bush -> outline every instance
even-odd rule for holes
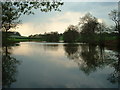
[[[71,24],[63,34],[63,38],[64,42],[71,43],[73,43],[77,41],[77,39],[79,36],[78,28],[72,25]]]

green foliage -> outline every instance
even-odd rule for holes
[[[40,41],[47,41],[47,42],[59,42],[60,37],[62,35],[58,34],[58,32],[50,32],[50,33],[44,33],[44,34],[35,34],[35,35],[30,35],[29,38],[31,40],[31,39],[34,39],[35,41],[39,39]],[[36,40],[35,39],[36,39]]]
[[[95,34],[97,33],[101,33],[103,30],[104,29],[102,24],[99,23],[97,18],[93,16],[89,13],[86,14],[86,15],[81,18],[80,19],[79,25],[80,25],[81,30],[80,34],[82,39],[83,39],[83,42],[94,43],[95,41]]]
[[[2,26],[3,30],[6,30],[6,33],[8,29],[9,31],[11,27],[12,28],[16,27],[16,25],[20,23],[20,20],[18,20],[21,15],[24,14],[28,14],[26,15],[33,14],[35,13],[31,11],[33,10],[31,9],[40,9],[40,11],[44,12],[48,12],[52,10],[59,11],[60,11],[59,6],[63,5],[63,2],[54,1],[54,0],[53,1],[43,2],[44,1],[38,2],[30,2],[26,1],[22,2],[24,1],[16,2],[1,2],[2,8],[2,12],[3,10],[2,15]]]
[[[94,36],[94,42],[89,42],[91,38],[90,36],[84,35],[80,35],[78,39],[78,42],[86,43],[95,44],[100,44],[104,45],[106,41],[108,41],[117,40],[119,36],[117,35],[119,34],[110,33],[112,34],[105,33],[101,33],[103,34],[94,34],[93,38]]]
[[[95,31],[97,27],[98,23],[97,18],[96,18],[89,13],[88,12],[85,16],[80,19],[79,25],[81,25],[81,33],[86,34],[91,34],[95,33]]]
[[[44,1],[40,2],[30,2],[26,1],[22,2],[24,1],[16,2],[1,2],[2,9],[1,7],[0,10],[1,8],[3,12],[2,13],[2,17],[1,15],[2,19],[2,30],[5,31],[6,31],[6,33],[3,38],[4,38],[3,41],[3,42],[7,42],[8,39],[9,41],[8,37],[9,37],[7,33],[9,29],[10,30],[11,28],[15,28],[21,21],[19,19],[20,16],[24,14],[28,15],[30,14],[34,14],[34,12],[32,12],[32,9],[40,9],[40,11],[44,12],[48,12],[52,10],[59,11],[60,11],[59,6],[63,5],[63,2],[54,1],[54,0],[53,1],[43,2]]]
[[[71,24],[63,34],[63,38],[64,42],[71,43],[76,42],[79,35],[78,28],[76,26],[72,25]]]
[[[59,40],[59,36],[58,32],[52,32],[50,33],[45,33],[44,36],[44,40],[48,42],[58,42]]]

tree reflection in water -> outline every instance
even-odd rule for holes
[[[66,54],[69,59],[73,59],[78,58],[80,57],[76,54],[79,54],[77,53],[79,45],[77,44],[64,44],[64,48],[67,53]]]
[[[4,46],[3,46],[2,50],[3,48],[2,53],[2,84],[3,88],[5,88],[10,87],[13,82],[16,82],[17,66],[18,64],[19,66],[20,62],[21,61],[16,60],[16,57],[15,59],[12,55],[11,57],[12,51],[12,47],[10,46],[6,46],[8,45]],[[15,44],[13,45],[17,45],[19,44]]]
[[[64,49],[66,53],[64,54],[70,59],[68,60],[72,60],[78,64],[80,70],[82,70],[86,75],[90,75],[91,73],[96,71],[99,68],[103,68],[107,66],[112,67],[114,68],[114,72],[109,75],[107,79],[112,83],[116,83],[120,82],[119,77],[120,79],[120,76],[118,74],[120,73],[119,64],[120,58],[117,52],[111,50],[107,50],[103,47],[91,45],[83,44],[64,44]],[[11,55],[13,50],[11,46],[3,46],[2,62],[3,72],[2,70],[3,80],[3,88],[10,87],[12,83],[16,82],[16,75],[18,71],[17,72],[17,67],[20,63],[20,61],[16,60],[17,59],[12,56]],[[58,49],[59,44],[53,45],[49,44],[51,45],[45,45],[42,47],[46,50],[52,50],[57,51]]]
[[[52,50],[57,51],[58,50],[58,46],[60,45],[56,44],[44,44],[43,47],[45,51],[50,50],[51,50],[54,51]]]
[[[109,75],[108,80],[112,83],[118,83],[120,81],[119,78],[120,78],[118,74],[119,74],[120,70],[119,67],[118,63],[119,65],[119,57],[115,55],[119,54],[117,53],[115,53],[109,50],[105,50],[104,47],[100,46],[91,45],[83,44],[77,45],[79,44],[65,44],[64,47],[65,53],[70,60],[72,60],[78,64],[79,69],[83,71],[86,75],[88,75],[93,72],[94,72],[99,68],[104,68],[106,66],[112,67],[114,68],[114,72]]]
[[[114,83],[118,82],[118,86],[120,89],[120,46],[119,48],[120,44],[120,39],[118,39],[118,43],[117,48],[118,46],[117,51],[119,53],[116,54],[117,58],[117,60],[110,66],[114,67],[114,72],[110,74],[109,78],[107,79],[111,82]]]

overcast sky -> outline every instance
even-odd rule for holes
[[[18,28],[14,30],[20,32],[21,35],[26,36],[35,34],[46,33],[44,32],[58,31],[59,33],[63,33],[69,25],[77,25],[79,21],[79,18],[83,16],[87,13],[90,12],[91,14],[99,19],[99,21],[103,21],[104,22],[108,25],[114,25],[114,24],[109,18],[108,14],[111,10],[119,8],[118,7],[118,3],[116,2],[64,2],[64,5],[59,8],[63,11],[59,12],[56,12],[54,11],[46,13],[42,12],[40,12],[39,8],[38,10],[34,10],[35,14],[36,15],[25,15],[21,16],[20,20],[22,20],[22,24],[18,26]]]

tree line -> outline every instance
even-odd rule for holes
[[[69,25],[66,30],[62,33],[60,34],[57,32],[53,32],[41,34],[30,35],[29,37],[32,38],[37,38],[43,40],[41,41],[54,42],[60,42],[58,41],[63,40],[64,42],[71,43],[79,42],[88,43],[97,43],[104,44],[105,40],[105,37],[109,38],[116,37],[118,36],[119,32],[118,26],[116,27],[117,26],[112,26],[108,27],[104,22],[100,22],[98,18],[94,17],[92,14],[88,13],[86,14],[82,17],[80,19],[78,24],[76,25]],[[112,11],[111,13],[113,13]]]
[[[57,1],[55,0],[48,0],[46,1],[37,2],[31,1],[21,1],[17,2],[13,1],[14,2],[7,1],[9,2],[5,1],[7,2],[0,2],[0,11],[2,11],[4,12],[0,12],[1,13],[3,14],[0,15],[0,19],[3,19],[1,20],[1,24],[2,24],[0,28],[2,32],[5,32],[5,35],[1,35],[5,37],[2,37],[3,42],[1,43],[7,43],[9,42],[9,38],[8,31],[10,31],[11,28],[16,28],[19,23],[20,25],[21,21],[20,19],[19,21],[20,16],[25,15],[35,14],[34,13],[32,10],[34,9],[38,9],[42,12],[50,12],[54,10],[55,11],[62,11],[58,8],[64,4],[62,1],[58,0]]]
[[[109,14],[111,20],[115,23],[115,27],[112,28],[112,29],[106,26],[104,23],[100,23],[98,19],[89,13],[85,14],[82,18],[80,18],[78,25],[74,26],[75,25],[69,25],[67,29],[66,29],[64,33],[60,34],[57,33],[59,32],[53,32],[42,34],[37,35],[29,36],[30,38],[37,37],[41,38],[41,40],[51,42],[58,42],[60,40],[64,40],[62,41],[70,43],[79,42],[84,42],[93,43],[97,41],[97,40],[102,41],[104,41],[104,37],[102,37],[106,35],[106,31],[107,32],[111,33],[109,32],[112,30],[114,31],[113,33],[117,32],[120,36],[120,23],[119,16],[120,14],[118,10],[112,10]],[[11,28],[15,28],[21,21],[19,20],[20,16],[24,14],[28,15],[30,14],[34,14],[34,12],[32,12],[32,9],[40,9],[41,12],[49,12],[53,10],[58,11],[60,11],[59,7],[63,5],[63,2],[59,1],[55,1],[53,0],[52,2],[48,1],[49,2],[21,2],[2,2],[1,4],[2,8],[1,8],[3,12],[2,15],[2,30],[6,32],[5,36],[4,34],[6,40],[4,41],[8,40],[6,38],[8,37],[7,33]]]
[[[40,41],[53,42],[59,42],[60,39],[59,39],[61,35],[62,34],[60,34],[57,32],[48,32],[50,33],[38,34],[28,36],[30,40],[31,39],[39,39]]]

